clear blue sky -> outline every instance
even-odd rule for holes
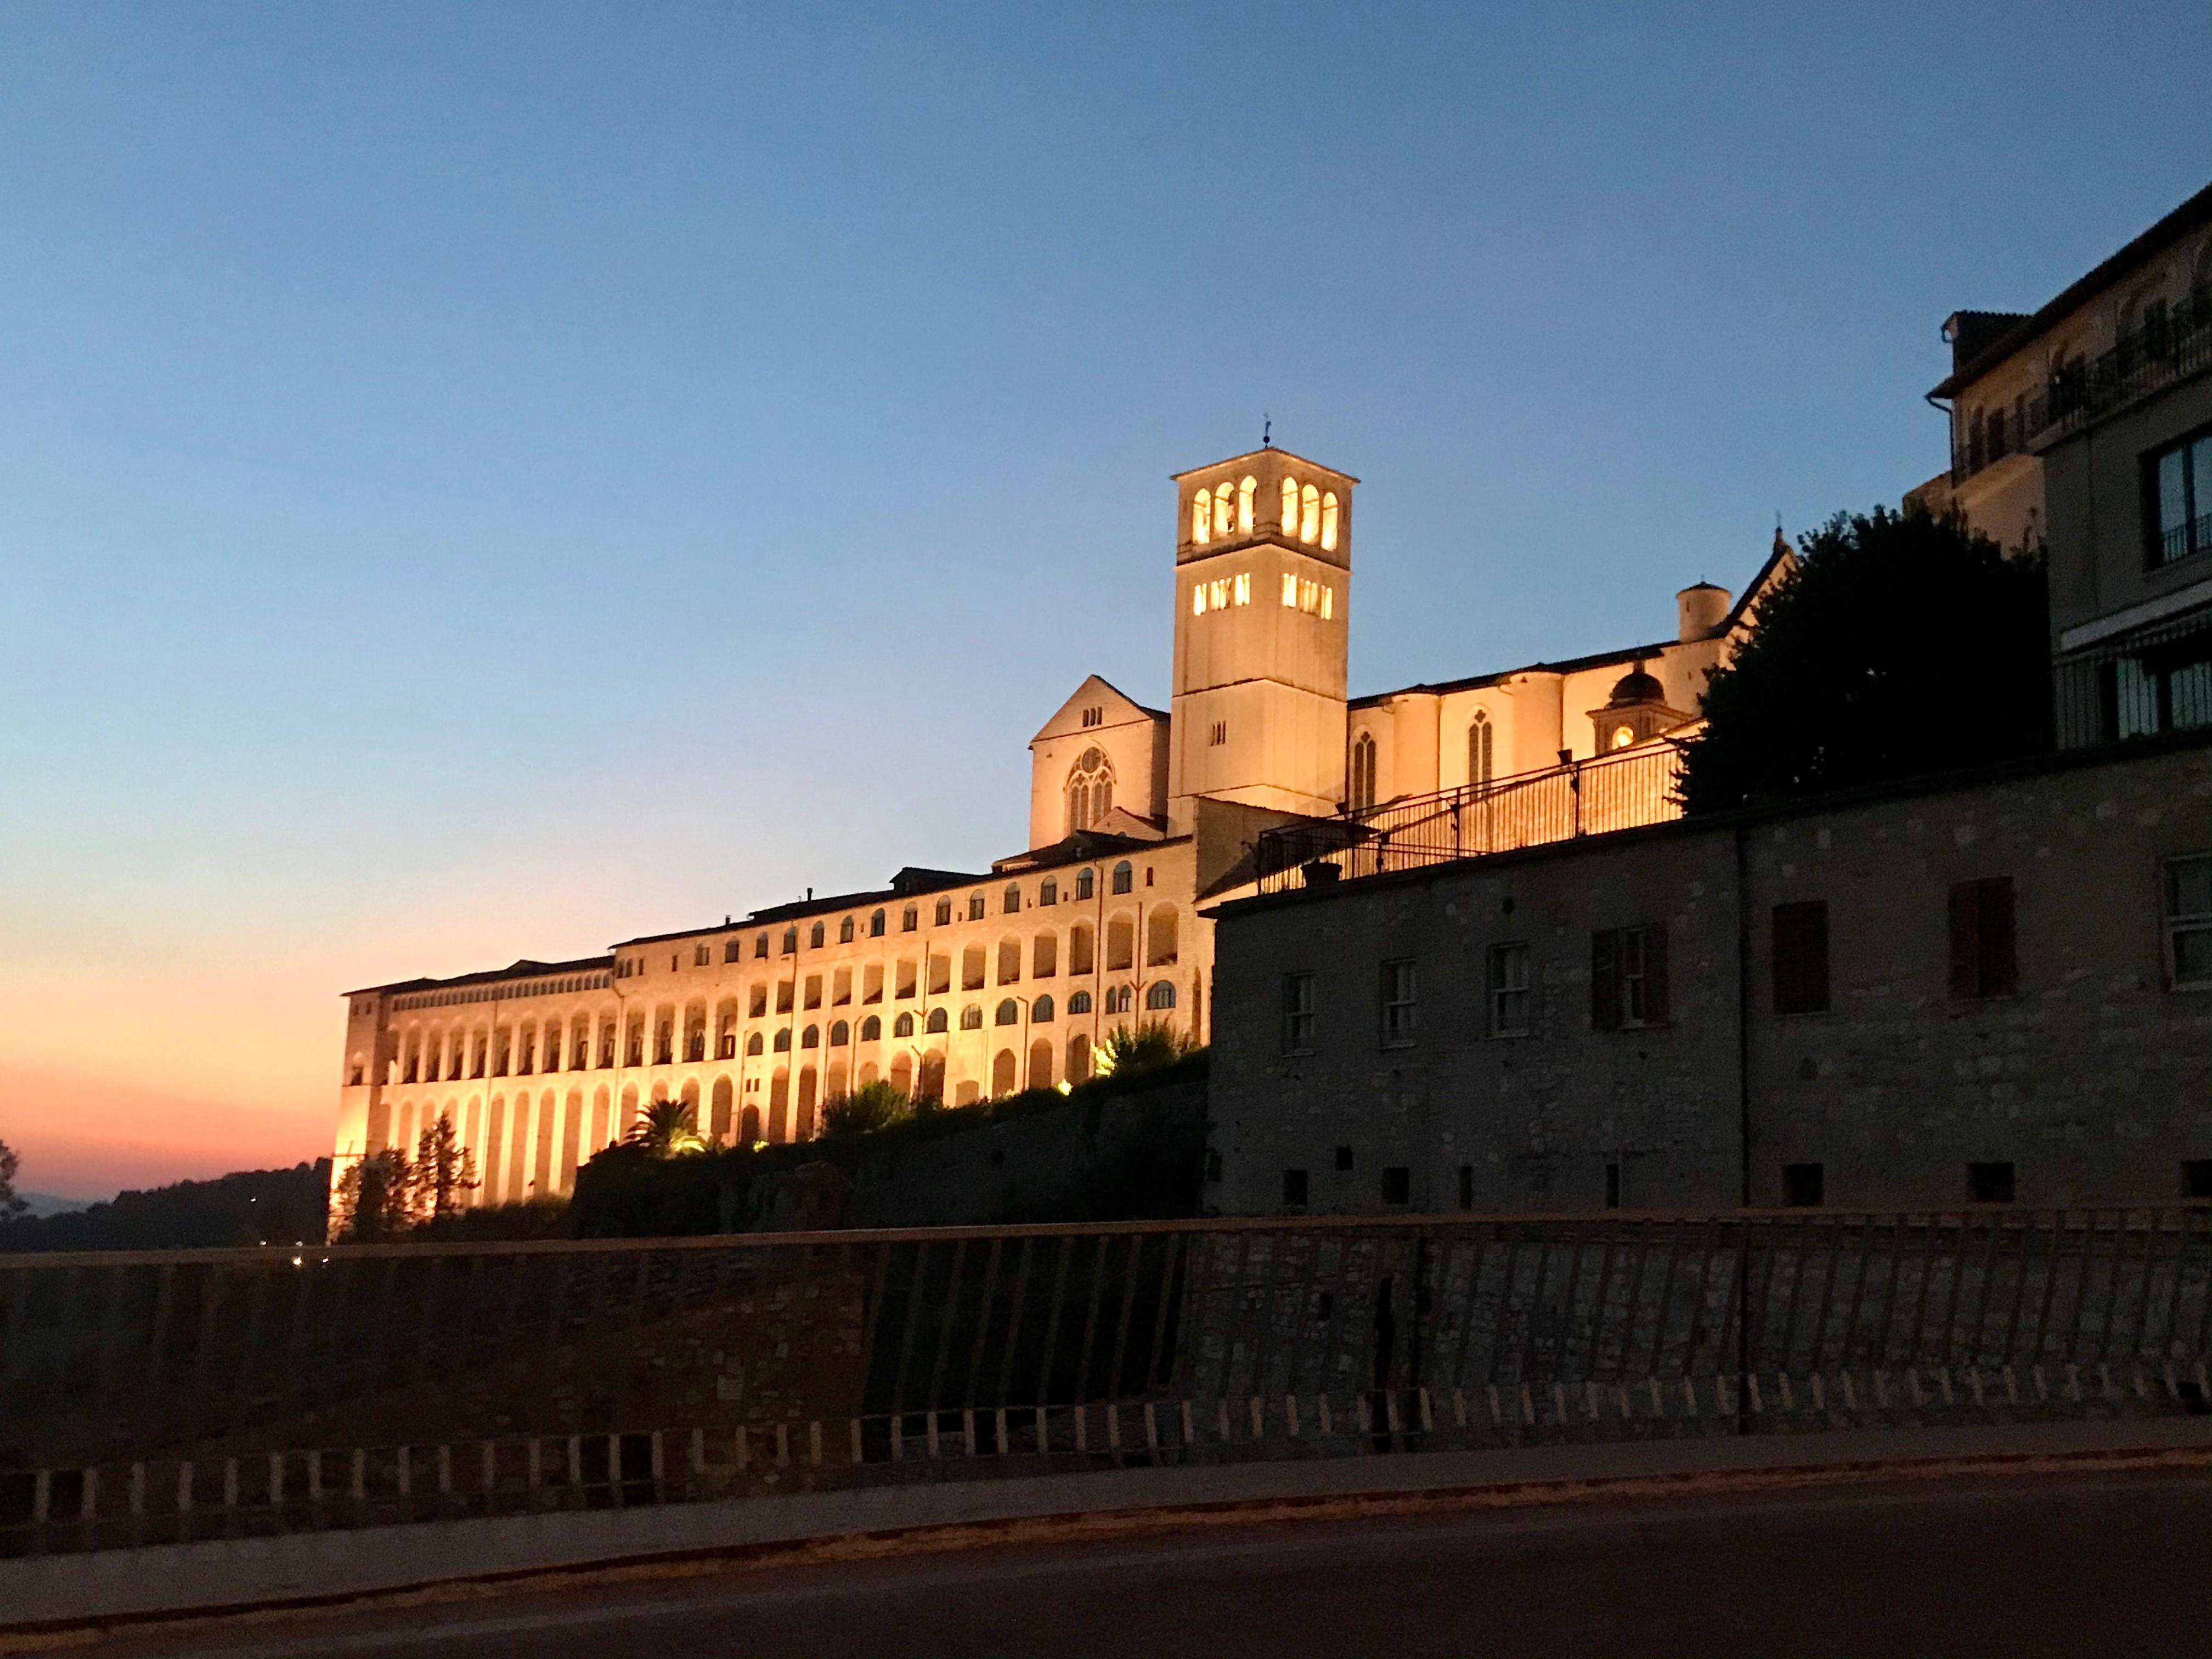
[[[568,952],[924,864],[975,866],[1024,841],[1027,738],[1086,670],[1148,701],[1165,695],[1175,471],[1254,446],[1266,410],[1282,444],[1361,475],[1354,689],[1473,672],[1665,634],[1674,588],[1701,576],[1740,587],[1772,532],[1897,495],[1943,464],[1938,323],[1954,307],[2032,307],[2212,178],[2212,15],[2189,3],[2077,6],[738,8],[726,5],[17,4],[0,12],[0,537],[10,647],[0,665],[0,1135],[27,1149],[26,1185],[76,1191],[319,1151],[335,1098],[340,989]]]

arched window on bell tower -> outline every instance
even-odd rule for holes
[[[1294,477],[1285,476],[1281,484],[1280,528],[1284,536],[1295,538],[1297,532],[1300,497],[1298,483]]]
[[[1216,486],[1212,531],[1216,537],[1225,538],[1231,534],[1233,526],[1232,484],[1225,480]]]
[[[1237,530],[1239,534],[1251,534],[1255,526],[1255,496],[1257,487],[1257,478],[1248,475],[1241,479],[1237,489]]]
[[[1191,538],[1194,543],[1202,544],[1210,542],[1212,512],[1210,494],[1201,488],[1194,496],[1192,501]]]
[[[1092,748],[1084,750],[1070,775],[1066,787],[1066,833],[1072,835],[1097,826],[1111,811],[1113,805],[1113,775],[1110,763],[1101,750]]]

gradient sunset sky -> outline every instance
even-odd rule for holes
[[[0,550],[10,643],[0,672],[0,1126],[30,1189],[83,1196],[327,1151],[347,988],[557,957],[927,865],[976,869],[1024,841],[1029,736],[1089,670],[1148,702],[1165,698],[1175,514],[1168,473],[1255,447],[1265,411],[1281,445],[1361,475],[1356,692],[1665,636],[1675,588],[1703,577],[1740,588],[1773,533],[1899,495],[1945,465],[1938,324],[1955,307],[2031,308],[2212,178],[2212,23],[2201,0],[2137,5],[903,7],[68,3],[0,9]]]

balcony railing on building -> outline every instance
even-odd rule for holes
[[[2121,635],[2060,659],[2054,663],[2054,707],[2058,744],[2069,748],[2212,726],[2212,606]]]
[[[1255,850],[1260,891],[1276,892],[1670,821],[1683,815],[1678,788],[1683,760],[1680,746],[1668,743],[1431,793],[1399,799],[1329,819],[1285,826],[1261,833]]]
[[[2124,335],[2112,349],[2094,358],[2071,360],[2061,365],[2039,395],[1978,413],[1960,430],[1952,472],[1960,482],[2016,453],[2085,427],[2141,395],[2212,367],[2212,289],[2200,289],[2176,307],[2154,307],[2139,326]]]

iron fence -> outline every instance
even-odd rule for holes
[[[1603,756],[1478,784],[1392,801],[1330,819],[1287,825],[1261,832],[1255,848],[1259,890],[1274,892],[1665,822],[1682,816],[1679,787],[1684,759],[1680,746],[1670,744],[1620,755]]]

